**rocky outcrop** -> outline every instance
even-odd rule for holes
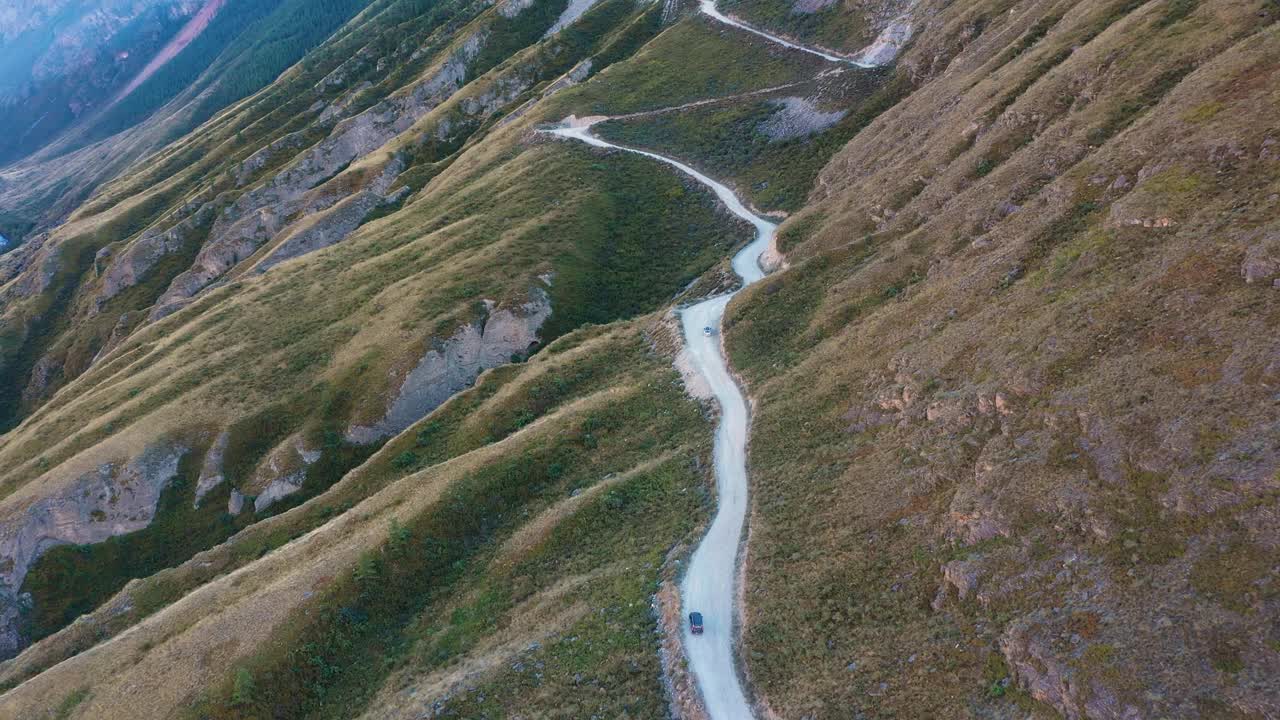
[[[279,156],[281,152],[300,149],[305,141],[306,131],[296,131],[281,138],[254,152],[239,165],[235,171],[236,187],[242,187],[248,183],[264,168]]]
[[[451,56],[432,73],[405,93],[386,99],[361,113],[338,123],[327,138],[308,150],[269,180],[242,195],[215,220],[210,236],[191,269],[179,275],[161,297],[152,313],[153,320],[167,315],[243,260],[249,257],[286,227],[288,219],[306,208],[310,191],[329,180],[359,159],[378,149],[393,138],[409,129],[420,119],[464,85],[468,65],[484,46],[484,33],[477,33],[457,45]],[[327,207],[337,204],[339,198],[332,198]],[[252,162],[266,164],[265,156]]]
[[[308,448],[304,439],[300,434],[294,434],[281,443],[265,457],[247,484],[239,490],[254,498],[254,512],[262,512],[281,499],[301,490],[306,479],[307,468],[321,458],[321,453]]]
[[[279,230],[283,223],[279,215],[271,208],[264,207],[241,219],[223,232],[217,240],[207,243],[198,254],[191,268],[177,276],[153,308],[150,319],[157,320],[170,314],[227,271],[253,254],[265,238],[269,237]]]
[[[570,0],[570,1],[555,22],[545,33],[543,37],[548,37],[573,24],[595,5],[598,0]]]
[[[1280,288],[1280,232],[1275,232],[1267,235],[1248,247],[1241,268],[1241,275],[1245,282],[1251,284],[1271,284]]]
[[[359,83],[340,98],[325,107],[318,117],[318,122],[327,124],[338,120],[346,116],[350,108],[359,95],[373,86],[369,81]]]
[[[29,239],[16,248],[0,256],[0,287],[13,281],[0,295],[0,299],[26,298],[44,292],[50,285],[60,262],[60,245],[49,242],[49,233],[42,233]]]
[[[437,343],[400,381],[396,394],[382,419],[370,426],[353,426],[346,432],[349,442],[367,444],[403,431],[460,391],[471,385],[482,371],[510,362],[512,357],[526,352],[538,342],[538,330],[551,314],[550,298],[540,289],[534,289],[530,300],[514,310],[503,309],[492,311],[485,320],[468,324],[460,328],[447,340]]]
[[[872,43],[860,52],[857,58],[859,62],[874,66],[883,66],[892,63],[906,46],[912,37],[913,31],[910,15],[903,15],[893,20],[886,26]]]
[[[212,207],[205,205],[194,214],[165,230],[154,229],[146,231],[118,255],[112,256],[108,247],[98,253],[98,262],[108,262],[102,275],[101,286],[93,300],[89,312],[90,317],[97,315],[109,300],[125,290],[138,284],[152,268],[166,256],[181,251],[187,244],[192,242],[200,227],[208,223],[214,215]]]
[[[388,190],[405,165],[403,160],[398,154],[387,165],[374,181],[364,189],[352,195],[346,196],[319,214],[311,215],[297,224],[295,229],[254,267],[254,272],[261,273],[282,262],[335,244],[344,239],[359,226],[372,210],[387,202],[395,202],[408,192],[408,188],[400,188],[399,192],[388,196]]]
[[[24,647],[19,623],[22,611],[29,599],[20,595],[20,589],[31,566],[42,553],[55,546],[65,544],[90,544],[147,527],[154,517],[161,493],[177,475],[179,461],[190,449],[174,442],[160,442],[149,447],[137,457],[126,462],[105,463],[65,484],[62,489],[20,508],[12,508],[0,523],[0,657],[11,657]]]
[[[505,18],[514,18],[530,7],[534,4],[534,0],[505,0],[505,2],[500,3],[498,7],[498,13]]]
[[[811,99],[799,97],[789,97],[772,101],[780,109],[759,125],[758,130],[767,136],[774,142],[804,137],[823,131],[839,122],[848,112],[843,110],[824,112],[817,107]]]
[[[217,437],[205,456],[197,482],[193,506],[198,508],[203,497],[224,482],[225,478],[223,471],[224,454],[231,436],[224,430]]]
[[[245,502],[245,496],[237,490],[233,489],[230,494],[227,509],[228,514],[234,516],[238,516],[243,510]]]

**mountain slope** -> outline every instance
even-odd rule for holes
[[[749,667],[759,689],[781,716],[841,717],[835,707],[876,708],[909,716],[947,716],[960,706],[980,715],[1016,703],[1021,713],[1051,717],[1265,717],[1275,713],[1276,530],[1275,509],[1280,422],[1275,401],[1277,302],[1273,216],[1280,173],[1271,130],[1251,120],[1275,112],[1275,9],[1252,3],[1083,3],[1070,5],[954,6],[937,16],[896,70],[931,78],[854,138],[824,169],[808,207],[782,230],[791,270],[735,303],[727,347],[759,404],[752,454],[757,494],[747,586]],[[949,36],[965,44],[943,67]]]
[[[0,81],[14,83],[0,94],[0,107],[10,107],[0,125],[5,132],[0,148],[0,227],[15,243],[62,222],[97,187],[146,154],[183,135],[224,108],[262,88],[365,7],[403,7],[406,3],[349,0],[248,2],[244,0],[164,0],[129,4],[104,0],[97,5],[66,5],[41,24],[28,28],[4,46]]]
[[[672,311],[738,286],[725,261],[752,233],[702,187],[653,159],[557,139],[544,131],[570,117],[614,143],[673,156],[727,183],[745,203],[783,218],[768,277],[734,296],[725,313],[723,348],[751,403],[748,526],[738,616],[743,682],[758,717],[1268,717],[1277,713],[1277,532],[1280,251],[1273,219],[1280,178],[1275,132],[1278,12],[1265,1],[1103,0],[721,5],[765,36],[718,21],[691,3],[374,2],[271,83],[161,146],[147,123],[69,155],[69,167],[111,157],[114,179],[0,260],[4,434],[0,439],[1,715],[19,717],[699,717],[698,680],[683,664],[680,575],[717,502],[710,449],[715,416]],[[868,70],[769,40],[770,34],[889,64]],[[168,128],[197,121],[184,101]],[[61,182],[33,163],[29,177]]]

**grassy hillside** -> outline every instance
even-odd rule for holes
[[[731,301],[723,333],[725,352],[753,402],[740,640],[744,677],[762,717],[1251,718],[1280,714],[1276,502],[1280,479],[1280,345],[1279,139],[1267,120],[1280,111],[1278,10],[1268,1],[1107,0],[922,2],[912,8],[913,43],[891,68],[838,68],[679,8],[603,0],[558,36],[543,35],[570,5],[560,0],[436,3],[385,0],[363,11],[276,79],[104,185],[63,224],[0,259],[0,390],[8,429],[0,445],[0,644],[18,627],[34,644],[0,665],[0,718],[664,717],[691,704],[672,645],[673,584],[712,507],[712,409],[689,397],[679,372],[671,309],[729,283],[725,261],[750,233],[699,186],[650,159],[555,139],[539,130],[568,116],[607,115],[600,136],[678,157],[733,185],[750,204],[788,216],[779,233],[780,269]],[[847,50],[862,46],[903,9],[893,3],[771,5],[752,1],[723,8],[787,34]],[[39,558],[22,555],[16,528],[51,541]],[[155,509],[133,506],[159,483]],[[140,518],[140,530],[95,534]],[[143,460],[170,452],[172,470]]]
[[[571,32],[495,64],[392,141],[387,152],[406,159],[399,183],[411,193],[363,222],[345,242],[260,274],[241,269],[180,313],[148,321],[148,310],[218,224],[202,219],[180,249],[146,270],[138,283],[100,303],[110,266],[153,232],[189,215],[190,198],[234,197],[248,167],[267,183],[299,162],[244,164],[260,148],[307,131],[306,125],[270,125],[298,103],[278,88],[256,97],[107,188],[52,240],[61,253],[76,247],[83,262],[59,275],[54,308],[33,313],[54,323],[28,333],[21,357],[33,365],[53,351],[88,368],[82,375],[64,365],[66,391],[39,407],[0,442],[7,468],[2,490],[11,522],[21,517],[31,493],[58,492],[87,468],[169,442],[187,450],[147,529],[97,544],[59,547],[41,556],[22,581],[34,604],[23,631],[53,650],[13,676],[24,678],[85,647],[85,636],[69,622],[106,602],[132,579],[146,578],[216,547],[233,547],[263,520],[324,494],[381,446],[350,440],[350,429],[380,419],[399,391],[401,379],[425,354],[542,296],[549,302],[550,318],[535,331],[539,346],[581,327],[641,315],[658,308],[731,251],[745,233],[705,191],[639,158],[603,159],[581,147],[551,142],[532,132],[541,110],[504,125],[470,109],[507,84],[534,89],[539,72],[556,76],[592,50],[611,52],[646,28],[647,7],[632,14],[621,4],[604,4]],[[301,488],[265,511],[227,514],[229,495],[244,494],[252,504],[290,441],[318,457],[305,465]],[[494,428],[445,453],[432,439],[395,451],[386,471],[398,477],[502,439]],[[336,507],[352,507],[375,489],[362,485],[338,505],[328,504],[249,550],[234,550],[236,567],[335,517]],[[111,616],[111,635],[216,578],[203,571],[159,588],[131,614]],[[507,434],[525,425],[594,377],[588,372],[552,386],[508,425]],[[431,72],[458,47],[449,31],[439,30],[433,57],[418,59],[419,74],[402,73],[378,87],[390,92]],[[221,434],[227,437],[220,465],[226,479],[193,510],[195,486]],[[359,187],[369,174],[362,159],[320,183],[325,188]],[[346,108],[348,115],[378,102],[367,85]],[[519,92],[484,113],[520,105],[531,94]],[[421,142],[449,132],[450,149]],[[96,252],[112,237],[111,256]],[[499,360],[520,360],[524,347]],[[245,267],[275,247],[269,243]],[[359,74],[343,82],[360,88]],[[476,532],[489,533],[487,515]]]
[[[409,446],[446,454],[417,472],[396,461],[405,451],[389,447],[328,493],[297,509],[249,529],[218,550],[126,590],[126,605],[145,604],[185,574],[216,575],[171,608],[147,618],[131,633],[49,669],[0,698],[0,705],[24,715],[55,710],[75,696],[75,712],[95,717],[116,717],[125,674],[147,686],[146,701],[129,703],[131,716],[169,714],[195,700],[195,717],[296,713],[310,717],[411,716],[413,699],[397,691],[406,686],[437,687],[450,694],[462,688],[460,670],[508,666],[519,656],[539,668],[539,697],[483,696],[490,707],[563,707],[556,689],[591,684],[590,709],[613,716],[650,717],[664,704],[648,602],[669,550],[704,512],[709,428],[696,407],[684,399],[675,372],[650,351],[634,323],[569,335],[526,364],[493,375],[400,437]],[[231,629],[246,641],[209,654],[210,641]],[[313,590],[273,594],[260,582]],[[508,433],[478,438],[471,434],[507,424]],[[276,546],[300,538],[268,554],[253,551],[264,540]],[[69,679],[87,672],[102,679],[83,686]],[[475,697],[464,694],[454,701],[462,714]]]
[[[726,344],[758,404],[751,456],[755,493],[746,599],[748,664],[757,689],[780,716],[1036,716],[1263,717],[1274,702],[1276,584],[1266,569],[1275,565],[1276,435],[1274,337],[1280,294],[1245,268],[1270,251],[1268,208],[1280,183],[1269,130],[1250,120],[1273,112],[1279,97],[1265,80],[1278,58],[1273,9],[1256,4],[1102,2],[1058,8],[954,6],[933,21],[945,28],[980,28],[938,74],[856,136],[822,172],[811,205],[782,228],[791,269],[747,292],[731,309]],[[898,68],[920,68],[945,47],[916,47]]]

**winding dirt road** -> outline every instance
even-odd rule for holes
[[[693,367],[705,378],[721,407],[721,417],[713,445],[719,507],[709,529],[693,555],[680,590],[685,614],[696,609],[704,615],[705,634],[693,636],[685,625],[684,643],[691,672],[697,680],[709,717],[718,720],[744,720],[753,716],[738,676],[734,650],[735,590],[739,550],[747,508],[746,447],[750,412],[744,396],[729,372],[719,337],[723,313],[734,292],[709,299],[684,309],[680,315]],[[615,145],[590,134],[591,119],[550,132],[595,146],[631,152],[669,164],[711,188],[732,213],[754,225],[757,237],[734,257],[732,265],[746,287],[765,276],[758,260],[775,236],[776,225],[750,212],[728,188],[685,164],[659,154]],[[703,335],[703,327],[716,329],[712,336]]]
[[[719,506],[709,529],[693,554],[682,584],[681,593],[684,614],[697,610],[704,616],[704,634],[695,637],[684,624],[684,643],[690,670],[698,684],[708,715],[714,720],[748,720],[754,716],[740,680],[734,651],[738,557],[746,516],[748,488],[746,453],[750,415],[747,401],[728,370],[720,333],[724,310],[736,292],[707,299],[683,310],[680,318],[693,367],[704,377],[721,407],[721,416],[714,443],[714,461]],[[609,143],[591,134],[590,126],[609,117],[569,118],[568,125],[549,132],[594,146],[635,153],[670,165],[712,189],[731,212],[755,226],[757,236],[733,258],[732,264],[744,287],[764,278],[759,260],[774,238],[777,225],[752,213],[730,189],[682,162],[659,154]],[[719,22],[756,35],[791,49],[812,54],[834,63],[870,68],[877,65],[799,45],[720,13],[713,0],[700,0],[700,11]],[[703,328],[713,328],[713,335],[704,335]],[[714,99],[691,104],[716,103]]]
[[[753,27],[737,19],[720,12],[716,6],[714,0],[700,0],[699,8],[702,13],[719,22],[759,36],[775,43],[791,49],[815,55],[831,62],[847,64],[869,69],[878,65],[851,58],[833,54],[824,51],[794,43],[781,37]]]

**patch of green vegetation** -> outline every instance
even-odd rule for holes
[[[1246,613],[1265,598],[1274,598],[1280,591],[1270,573],[1272,557],[1268,552],[1244,538],[1234,538],[1228,543],[1218,544],[1206,550],[1197,560],[1192,569],[1190,578],[1192,586],[1199,594],[1226,608],[1239,613]]]
[[[1199,6],[1199,0],[1168,0],[1164,11],[1156,22],[1156,27],[1161,29],[1170,27],[1182,21],[1192,14]]]
[[[35,223],[19,214],[4,210],[0,210],[0,237],[4,237],[8,241],[8,245],[3,249],[4,253],[11,250],[23,241],[28,233],[35,227]]]
[[[568,4],[568,0],[533,0],[532,4],[512,17],[499,13],[489,25],[488,35],[483,48],[468,68],[467,77],[469,81],[481,75],[514,55],[520,50],[536,42],[554,23]]]
[[[551,339],[585,323],[600,324],[642,313],[669,299],[722,258],[748,234],[721,213],[716,200],[709,192],[659,163],[627,153],[614,153],[603,159],[587,149],[565,144],[564,151],[578,155],[579,180],[599,190],[584,200],[578,213],[542,230],[574,239],[574,245],[551,258],[556,275],[550,294],[555,311],[540,334]]]
[[[224,456],[223,472],[229,485],[236,488],[244,487],[261,460],[282,441],[297,429],[304,419],[300,408],[293,403],[283,403],[269,407],[238,421],[228,429],[228,439]]]
[[[90,270],[97,247],[92,241],[81,239],[65,243],[57,267],[46,292],[28,303],[27,314],[33,318],[25,328],[17,327],[21,319],[0,330],[0,434],[9,430],[20,423],[28,409],[24,393],[36,364],[47,349],[54,344],[61,333],[68,325],[67,311],[82,276]],[[50,381],[56,387],[62,376],[62,368],[55,364]]]
[[[1242,653],[1241,643],[1235,638],[1217,637],[1210,643],[1209,658],[1213,667],[1220,672],[1225,674],[1234,675],[1244,670],[1245,664]]]
[[[1197,124],[1207,123],[1220,114],[1226,108],[1225,104],[1219,101],[1211,101],[1201,104],[1184,114],[1183,119],[1187,122]]]
[[[243,667],[237,669],[234,676],[231,698],[232,706],[240,707],[252,705],[255,701],[256,687],[252,674],[248,669]]]
[[[10,326],[0,330],[0,432],[12,429],[29,411],[86,368],[105,339],[105,332],[67,333],[73,326],[73,307],[77,292],[86,278],[92,277],[96,253],[109,243],[138,234],[164,212],[175,197],[173,190],[153,193],[91,232],[62,240],[56,266],[45,291],[40,295],[28,300],[22,312]],[[33,398],[24,398],[23,394],[36,363],[47,354],[53,359],[43,390]],[[109,323],[99,322],[101,328]]]
[[[727,36],[699,17],[676,24],[642,47],[631,61],[611,67],[609,71],[594,76],[591,81],[564,91],[550,101],[548,114],[555,119],[571,113],[582,115],[614,115],[674,106],[695,101],[738,94],[811,78],[821,69],[821,62],[795,53],[774,52],[772,47]]]
[[[779,276],[765,279],[758,290],[753,288],[748,300],[725,318],[726,347],[732,366],[739,372],[766,377],[792,366],[802,356],[803,339],[824,296],[831,269],[831,260],[824,256],[807,262]]]
[[[631,56],[660,32],[663,13],[661,6],[652,5],[620,30],[608,37],[598,53],[593,58],[592,72],[597,73],[605,67]]]
[[[1071,271],[1082,257],[1088,254],[1097,254],[1110,246],[1114,239],[1109,231],[1103,230],[1095,230],[1088,233],[1080,235],[1055,251],[1050,263],[1048,277],[1055,280],[1061,279]]]
[[[845,277],[868,257],[868,249],[860,244],[816,256],[750,289],[741,301],[735,302],[725,321],[726,349],[733,368],[758,383],[790,368],[817,342],[837,328],[829,324],[814,329],[813,322],[833,282],[838,278]],[[896,294],[899,290],[850,304],[851,312],[842,315],[834,321],[840,326],[853,320],[856,316]]]
[[[1089,228],[1099,214],[1101,209],[1098,203],[1088,200],[1081,200],[1072,206],[1063,214],[1052,221],[1031,240],[1028,261],[1045,257],[1055,249],[1069,243]]]
[[[1147,111],[1154,106],[1188,74],[1195,68],[1193,64],[1183,64],[1165,71],[1155,78],[1138,93],[1124,97],[1112,107],[1102,124],[1093,128],[1088,132],[1087,139],[1092,145],[1100,145],[1130,126]]]
[[[1047,35],[1049,31],[1063,19],[1063,13],[1052,13],[1039,19],[1013,44],[1008,47],[999,57],[993,71],[1029,50],[1037,44]]]
[[[734,184],[751,203],[764,210],[794,211],[802,207],[817,175],[833,155],[880,114],[908,95],[914,87],[905,73],[860,73],[851,110],[832,126],[815,134],[774,140],[762,130],[763,124],[781,108],[775,101],[759,100],[707,105],[683,111],[609,122],[598,127],[600,136],[620,144],[657,151],[686,161],[711,175]]]
[[[797,248],[810,238],[820,227],[824,220],[823,214],[818,212],[812,212],[792,217],[779,228],[776,242],[780,252],[786,254]]]
[[[68,720],[79,706],[90,696],[90,691],[88,687],[83,687],[69,693],[63,700],[57,709],[54,716],[54,720]]]
[[[1146,191],[1160,196],[1165,199],[1172,199],[1191,196],[1202,188],[1203,183],[1197,175],[1178,168],[1170,168],[1151,177],[1144,182],[1142,187]]]
[[[1186,552],[1191,520],[1170,514],[1160,502],[1167,488],[1168,478],[1156,473],[1131,469],[1127,486],[1111,490],[1109,508],[1114,521],[1122,529],[1103,549],[1107,558],[1116,568],[1128,568],[1137,565],[1160,565],[1180,557]]]

